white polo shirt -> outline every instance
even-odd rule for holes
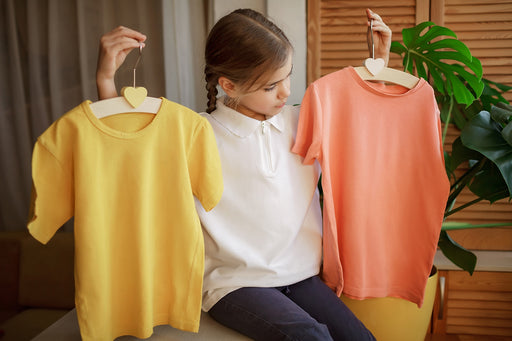
[[[303,165],[301,156],[292,153],[291,148],[294,142],[298,121],[299,107],[285,106],[282,112],[265,121],[255,120],[226,107],[220,98],[217,102],[217,110],[211,114],[203,113],[213,127],[221,160],[224,188],[222,198],[215,208],[207,213],[197,200],[196,205],[202,223],[205,241],[205,271],[203,287],[203,310],[207,311],[225,295],[241,287],[273,287],[293,284],[319,273],[322,243],[322,223],[317,186],[319,170],[318,165]]]

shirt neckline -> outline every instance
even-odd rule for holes
[[[417,84],[411,89],[398,85],[389,85],[374,83],[367,81],[363,80],[357,72],[352,66],[348,66],[347,69],[352,78],[354,78],[359,86],[367,91],[375,93],[382,96],[397,97],[402,97],[409,96],[416,92],[426,84],[426,81],[422,78],[420,78]]]
[[[261,126],[263,122],[268,123],[275,127],[279,132],[283,131],[284,124],[282,114],[282,110],[281,112],[266,120],[260,121],[244,115],[226,106],[223,101],[224,97],[221,97],[217,99],[216,107],[217,106],[216,110],[211,113],[211,116],[225,128],[238,137],[246,137],[250,135]]]
[[[124,139],[128,139],[135,138],[141,136],[154,129],[163,114],[162,113],[165,109],[167,105],[165,98],[161,97],[162,101],[161,105],[151,122],[143,128],[139,130],[132,132],[126,132],[117,130],[107,125],[100,120],[93,112],[90,105],[93,102],[89,100],[84,101],[81,106],[87,117],[94,126],[99,130],[108,135],[115,137]]]

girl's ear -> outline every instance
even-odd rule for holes
[[[236,98],[237,96],[237,88],[235,84],[232,81],[225,77],[219,77],[218,82],[220,86],[229,98]]]

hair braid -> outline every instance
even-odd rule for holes
[[[209,113],[213,112],[216,108],[216,103],[218,92],[217,87],[218,77],[211,69],[207,64],[204,69],[205,79],[206,83],[207,97],[208,99],[206,112]]]
[[[218,92],[216,85],[217,84],[211,83],[213,82],[208,82],[206,86],[208,99],[206,113],[210,113],[217,109],[216,108],[216,104]]]

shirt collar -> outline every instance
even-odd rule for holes
[[[240,137],[246,137],[250,135],[261,126],[262,122],[268,123],[274,127],[280,132],[282,132],[284,127],[284,120],[280,112],[269,119],[262,121],[257,120],[244,115],[228,107],[224,103],[224,97],[222,97],[217,100],[216,105],[217,107],[215,111],[211,113],[212,117],[223,126],[234,134]]]

